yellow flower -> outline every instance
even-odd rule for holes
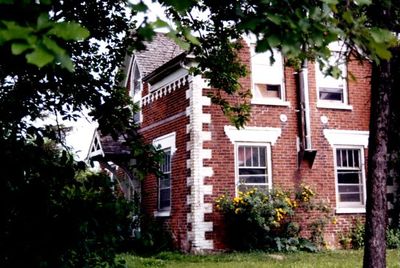
[[[240,212],[240,208],[236,208],[235,210],[235,214],[238,214]]]
[[[335,216],[332,221],[332,224],[336,225],[337,223],[337,219]]]

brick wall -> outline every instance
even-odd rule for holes
[[[357,80],[348,82],[349,104],[353,106],[353,110],[344,110],[321,108],[317,108],[317,96],[315,80],[315,67],[311,62],[308,67],[309,75],[309,92],[311,115],[312,144],[317,153],[313,166],[310,168],[308,162],[303,161],[298,169],[296,139],[300,134],[299,118],[298,91],[296,84],[296,74],[292,68],[285,68],[285,80],[286,100],[291,104],[287,106],[252,105],[251,119],[247,126],[270,127],[281,128],[282,132],[275,145],[271,147],[272,157],[272,183],[274,187],[292,190],[301,183],[311,185],[316,191],[319,197],[328,200],[332,208],[336,207],[335,179],[333,157],[333,150],[323,134],[323,129],[358,130],[367,131],[369,122],[369,106],[370,92],[369,79],[370,67],[366,65],[360,65],[357,61],[353,61],[348,64],[348,69]],[[203,124],[203,129],[212,132],[212,140],[205,143],[204,147],[213,150],[212,159],[204,161],[204,165],[212,167],[214,171],[214,176],[206,180],[207,184],[213,185],[213,194],[207,198],[207,202],[212,202],[222,194],[235,192],[234,146],[224,132],[223,126],[230,124],[218,106],[204,107],[204,112],[211,114],[211,124]],[[222,249],[226,248],[224,233],[225,228],[220,214],[214,209],[213,213],[206,215],[206,219],[214,222],[214,231],[207,234],[208,239],[213,239],[215,249]],[[329,223],[325,237],[332,246],[336,244],[336,235],[338,231],[349,227],[354,217],[363,216],[363,214],[336,214],[338,224]],[[250,66],[250,53],[246,45],[239,55],[243,62]],[[240,81],[244,89],[250,89],[252,84],[249,76]],[[286,123],[279,120],[282,113],[288,117]],[[325,116],[329,119],[327,124],[321,123],[321,116]],[[306,229],[308,223],[306,221],[303,225],[305,235],[309,234]],[[205,88],[203,94],[206,95],[210,90]],[[315,219],[319,215],[314,215],[310,220]]]
[[[186,197],[188,193],[188,189],[186,181],[187,173],[186,161],[187,157],[186,144],[190,138],[186,132],[186,126],[189,122],[185,112],[188,105],[188,101],[185,96],[187,90],[189,86],[187,82],[164,96],[154,100],[150,103],[142,107],[143,120],[142,127],[143,131],[142,133],[146,141],[150,143],[157,138],[172,132],[176,132],[176,151],[172,157],[171,164],[171,213],[169,217],[160,217],[156,219],[163,223],[166,228],[171,232],[176,247],[185,250],[189,248],[187,237],[188,226],[187,221],[188,206],[186,204]],[[157,179],[153,174],[144,179],[142,186],[142,205],[144,209],[149,215],[153,215],[157,210]],[[143,93],[147,93],[147,85]]]

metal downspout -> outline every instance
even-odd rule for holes
[[[304,60],[301,70],[300,75],[300,91],[302,95],[301,98],[303,102],[304,108],[304,112],[305,116],[304,120],[305,126],[305,150],[312,150],[311,126],[310,113],[309,91],[308,76],[308,65],[307,60]]]

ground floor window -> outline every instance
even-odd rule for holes
[[[267,190],[271,188],[271,181],[270,144],[248,144],[238,143],[236,146],[236,168],[238,191],[246,191],[255,188],[262,190]]]
[[[162,174],[159,178],[158,181],[158,210],[162,211],[169,210],[170,210],[171,206],[171,150],[169,149],[164,149],[164,154],[163,161],[161,165],[160,170]]]
[[[338,208],[356,208],[365,208],[365,182],[364,159],[363,148],[337,148],[335,150],[335,165],[337,197],[337,204]]]

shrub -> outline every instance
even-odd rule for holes
[[[140,215],[138,218],[137,227],[134,232],[134,236],[132,240],[132,244],[131,249],[137,253],[144,254],[144,253],[149,254],[159,253],[159,252],[172,250],[173,246],[171,234],[166,230],[165,230],[160,222],[149,216],[145,215]]]
[[[339,236],[339,242],[344,249],[352,248],[355,249],[359,249],[363,247],[364,245],[364,240],[365,230],[364,223],[358,218],[354,218],[353,221],[352,227],[346,232],[340,233]]]
[[[269,249],[281,251],[293,251],[300,248],[299,231],[299,226],[291,221],[291,216],[294,215],[298,202],[290,197],[290,193],[279,190],[274,190],[266,193],[254,189],[244,193],[239,192],[239,196],[232,198],[224,194],[216,200],[216,207],[225,215],[228,231],[229,242],[234,249],[242,250],[257,249]]]
[[[387,247],[390,249],[399,249],[400,247],[400,229],[388,229],[386,233],[387,243]]]
[[[24,156],[22,160],[7,158],[1,163],[12,168],[14,163],[19,165],[18,169],[8,168],[2,178],[1,197],[3,201],[0,207],[1,216],[0,251],[0,267],[114,267],[118,265],[114,260],[119,247],[131,233],[132,211],[133,205],[124,199],[116,197],[112,189],[114,185],[107,175],[84,172],[84,165],[74,162],[72,157],[66,152],[61,153],[56,149],[50,146],[39,146],[27,144],[19,154]]]

